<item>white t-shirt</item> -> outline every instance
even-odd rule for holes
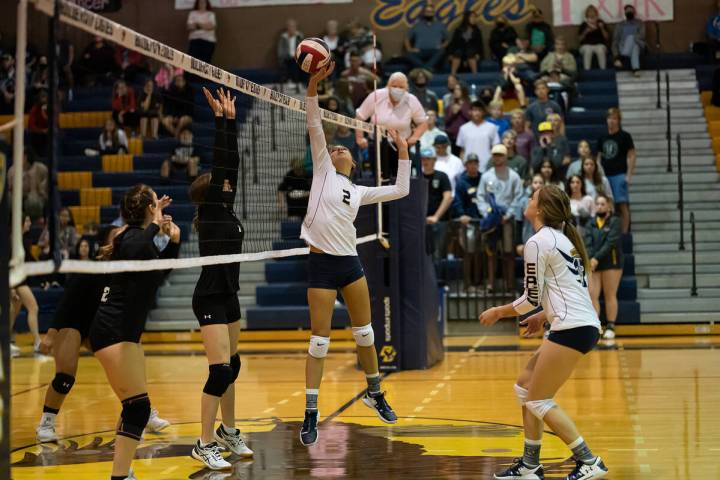
[[[450,181],[453,195],[454,195],[457,176],[465,171],[463,163],[461,159],[454,155],[450,154],[443,157],[439,156],[436,157],[435,170],[444,172],[448,177]]]
[[[500,143],[497,126],[487,121],[484,121],[478,125],[470,121],[461,126],[456,142],[457,146],[463,149],[465,158],[469,153],[475,153],[479,159],[479,167],[481,172],[486,171],[488,162],[491,156],[491,152],[492,146]]]
[[[210,11],[200,11],[194,10],[189,13],[187,24],[189,29],[191,24],[194,24],[197,29],[190,31],[189,36],[190,40],[200,39],[215,43],[217,40],[215,31],[216,21],[214,12]],[[210,23],[214,26],[212,30],[206,30],[201,28],[197,28],[201,24]]]
[[[357,215],[360,206],[375,203],[394,200],[406,196],[409,192],[410,160],[400,158],[395,186],[368,187],[356,185],[346,176],[337,172],[332,163],[327,147],[321,121],[321,116],[317,97],[306,97],[306,110],[308,130],[310,138],[313,166],[313,178],[307,212],[301,228],[301,238],[311,245],[328,254],[340,256],[356,256],[356,230],[353,223]]]
[[[525,268],[525,290],[522,296],[513,302],[514,310],[522,315],[529,313],[541,305],[545,312],[547,319],[551,324],[551,332],[587,326],[593,326],[600,329],[600,322],[590,299],[587,277],[581,258],[571,242],[561,231],[545,226],[526,242],[524,252]]]
[[[367,120],[372,117],[371,124],[376,122],[380,125],[387,128],[396,130],[406,139],[412,135],[412,121],[416,125],[421,125],[427,121],[427,116],[421,103],[414,95],[407,92],[401,102],[394,106],[390,101],[388,88],[382,88],[370,93],[363,102],[356,112],[356,117],[362,120]]]

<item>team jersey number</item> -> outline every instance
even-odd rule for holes
[[[110,288],[109,286],[105,286],[101,298],[101,302],[104,303],[106,303],[107,302],[107,298],[110,292]]]
[[[351,195],[350,191],[343,189],[343,203],[350,205],[350,201]]]

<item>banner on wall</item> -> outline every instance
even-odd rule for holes
[[[291,5],[326,4],[352,3],[352,0],[209,0],[213,8],[225,8],[248,7]],[[175,9],[192,9],[195,4],[195,0],[175,0]]]
[[[81,7],[94,12],[108,13],[109,12],[116,12],[120,10],[122,6],[122,0],[69,0]]]
[[[477,13],[481,23],[489,25],[493,24],[497,18],[504,17],[511,23],[519,23],[525,21],[530,14],[531,0],[435,0],[434,4],[437,18],[449,27],[457,25],[466,11],[473,11]],[[390,30],[398,28],[406,29],[412,26],[422,14],[423,9],[427,0],[375,0],[376,6],[370,14],[372,28],[376,30]]]
[[[674,0],[553,0],[554,26],[579,25],[584,21],[584,14],[587,7],[593,5],[598,8],[601,18],[608,23],[616,23],[624,20],[624,6],[630,4],[635,6],[639,18],[646,21],[672,21],[674,17]]]

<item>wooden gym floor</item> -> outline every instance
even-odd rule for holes
[[[320,396],[321,426],[319,444],[308,449],[299,444],[298,436],[304,405],[304,332],[289,341],[241,341],[242,369],[237,385],[237,421],[256,454],[253,460],[229,460],[235,463],[232,473],[214,474],[187,456],[199,432],[199,396],[206,377],[206,362],[196,338],[188,335],[185,342],[168,342],[161,334],[145,341],[150,397],[162,416],[174,424],[159,435],[146,435],[133,465],[139,480],[192,479],[363,479],[484,479],[522,453],[521,419],[511,386],[538,341],[506,337],[448,337],[445,361],[430,370],[394,373],[383,379],[389,400],[400,418],[397,426],[384,426],[358,399],[364,387],[364,377],[355,367],[354,344],[346,334],[334,339]],[[593,451],[603,456],[613,479],[720,479],[720,336],[683,336],[620,339],[587,355],[556,399],[574,418]],[[113,434],[120,406],[106,382],[103,371],[94,357],[82,356],[77,381],[58,418],[59,444],[37,444],[34,430],[41,413],[44,392],[54,373],[53,361],[34,358],[27,354],[12,363],[12,448],[13,478],[17,480],[109,479]],[[549,432],[544,438],[542,456],[548,478],[562,478],[571,468],[568,449]]]

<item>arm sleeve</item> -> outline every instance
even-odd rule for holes
[[[210,182],[207,189],[206,198],[206,202],[211,203],[222,203],[222,188],[226,174],[227,156],[226,133],[223,131],[225,127],[225,120],[221,117],[215,117],[215,138],[213,152],[213,159]]]
[[[331,164],[331,160],[327,148],[324,131],[323,132],[318,96],[306,97],[306,108],[307,126],[310,139],[313,167],[313,171],[319,171],[328,168]]]
[[[523,315],[529,313],[539,307],[543,292],[544,284],[544,272],[545,266],[544,253],[535,237],[527,242],[524,251],[524,255],[525,289],[522,296],[517,299],[513,302],[513,307],[518,314]]]
[[[236,119],[228,119],[226,122],[226,144],[227,150],[226,155],[225,176],[229,181],[232,188],[234,202],[237,191],[238,175],[238,170],[240,161],[239,152],[237,132],[237,126]]]
[[[608,220],[609,224],[609,232],[602,244],[598,245],[594,255],[594,258],[601,260],[605,258],[616,244],[619,239],[621,234],[621,230],[619,218],[612,215]]]
[[[398,160],[398,169],[396,181],[394,185],[383,186],[379,187],[368,187],[358,186],[361,195],[360,204],[365,205],[381,202],[395,200],[406,196],[409,192],[409,188],[410,170],[411,164],[410,160],[404,159]]]

